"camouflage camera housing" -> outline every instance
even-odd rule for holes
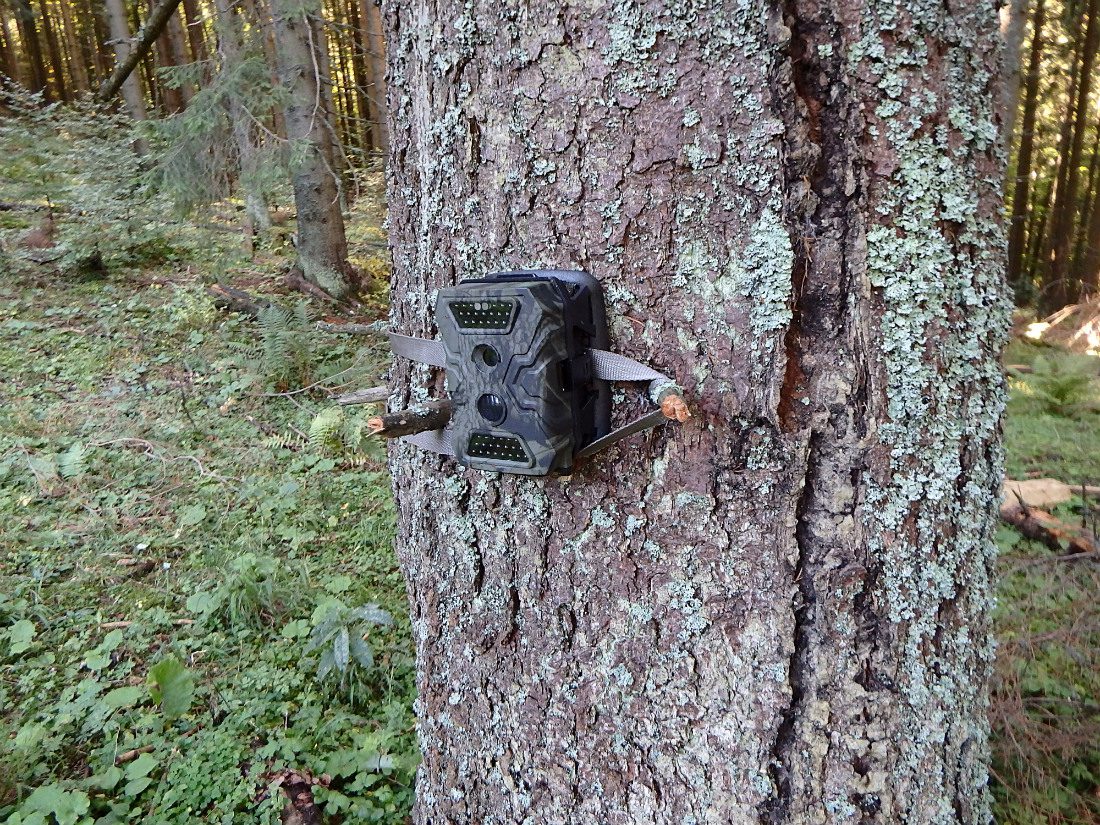
[[[446,351],[447,384],[453,406],[451,437],[457,461],[477,469],[535,476],[572,473],[575,454],[610,430],[610,390],[607,382],[593,378],[590,348],[607,349],[608,335],[602,289],[588,272],[533,270],[493,274],[440,290],[436,305],[436,319]]]

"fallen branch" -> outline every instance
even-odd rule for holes
[[[342,302],[306,279],[299,267],[292,267],[287,273],[284,280],[288,288],[301,292],[324,302],[340,306]]]
[[[390,392],[388,386],[378,386],[345,394],[337,397],[335,401],[338,405],[345,406],[383,402],[387,400]]]
[[[147,745],[122,752],[115,757],[115,764],[120,765],[125,764],[134,760],[141,754],[148,753],[154,750],[154,745]]]
[[[393,438],[443,428],[450,420],[452,413],[451,401],[443,400],[415,405],[407,409],[370,418],[367,423],[372,435],[388,438]]]
[[[216,284],[207,288],[207,293],[212,296],[215,307],[226,311],[239,313],[255,319],[261,310],[272,304],[268,299],[253,296],[249,293],[242,290],[220,284]]]
[[[134,622],[129,620],[120,620],[118,621],[103,622],[99,624],[100,629],[108,630],[123,629],[133,626]],[[187,626],[194,623],[193,619],[182,618],[173,620],[173,624],[177,626]]]
[[[1051,549],[1060,553],[1079,554],[1096,552],[1098,548],[1095,541],[1088,535],[1066,524],[1049,513],[1022,503],[1010,504],[1006,502],[1000,509],[1001,520],[1013,527],[1025,537],[1039,542]]]

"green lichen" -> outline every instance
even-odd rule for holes
[[[888,616],[903,635],[899,686],[910,711],[902,715],[903,737],[913,745],[902,754],[901,773],[912,787],[902,798],[939,799],[942,809],[921,821],[954,823],[956,816],[939,788],[921,786],[944,781],[921,768],[951,746],[947,741],[959,724],[969,727],[968,758],[952,765],[961,794],[972,794],[978,822],[988,817],[985,783],[984,679],[992,654],[988,623],[997,487],[1001,473],[998,424],[1005,400],[996,353],[1006,325],[1007,303],[1002,281],[1002,231],[995,216],[982,207],[979,196],[992,194],[980,170],[987,162],[997,134],[987,74],[967,43],[952,43],[945,58],[949,66],[947,81],[929,76],[926,35],[942,26],[942,7],[917,3],[909,12],[918,20],[914,35],[886,49],[893,14],[869,12],[865,38],[848,52],[849,66],[869,66],[892,101],[878,106],[875,134],[884,136],[897,160],[891,179],[878,190],[877,213],[888,217],[867,232],[868,279],[882,307],[879,334],[888,416],[877,436],[890,449],[890,477],[868,488],[863,519],[869,543],[884,572],[883,596]],[[939,610],[949,603],[960,615],[949,628],[938,624]],[[952,130],[924,126],[944,106]],[[918,92],[945,84],[946,99]],[[959,25],[957,31],[980,30],[985,24]],[[989,14],[976,10],[958,14]]]

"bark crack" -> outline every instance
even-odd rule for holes
[[[797,552],[793,573],[793,581],[796,589],[792,596],[792,611],[794,619],[794,645],[788,667],[788,680],[791,692],[789,704],[782,712],[770,756],[769,772],[775,791],[759,808],[761,822],[778,824],[788,820],[793,796],[791,784],[792,754],[798,737],[797,724],[805,705],[807,690],[812,682],[813,656],[813,609],[816,599],[814,578],[810,571],[813,541],[806,515],[814,504],[815,481],[821,456],[821,434],[812,433],[808,447],[806,472],[796,508],[797,523],[795,533]]]

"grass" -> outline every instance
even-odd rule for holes
[[[1100,383],[1096,379],[1100,374],[1100,359],[1059,353],[1048,348],[1021,342],[1013,342],[1005,356],[1006,364],[1033,367],[1038,373],[1010,373],[1010,398],[1005,425],[1005,436],[1007,445],[1006,472],[1010,478],[1050,476],[1071,484],[1096,483],[1100,475]],[[1072,376],[1071,383],[1079,376],[1086,381],[1058,411],[1044,398],[1043,387],[1051,383],[1059,384],[1061,376]]]
[[[94,283],[5,255],[3,247],[36,222],[17,212],[0,213],[0,573],[0,821],[26,825],[108,823],[280,822],[289,786],[307,789],[329,822],[407,822],[414,771],[414,652],[401,577],[391,547],[395,517],[382,455],[362,442],[362,414],[333,412],[328,396],[339,388],[375,385],[388,357],[373,343],[318,334],[289,296],[261,323],[213,311],[202,280],[219,278],[255,292],[279,292],[270,276],[285,260],[286,249],[266,248],[255,262],[241,256],[236,236],[165,218],[162,208],[130,213],[127,199],[88,194],[87,187],[121,191],[102,165],[85,174],[70,156],[115,158],[112,152],[87,153],[42,141],[42,133],[0,123],[0,149],[21,159],[12,201],[41,197],[42,180],[54,180],[53,202],[87,198],[82,223],[67,217],[60,238],[74,262],[90,239],[101,246],[113,273]],[[992,701],[995,800],[998,821],[1023,825],[1100,822],[1100,625],[1097,563],[1063,559],[1003,528],[997,631],[1000,644]],[[1095,362],[1015,343],[1005,361],[1036,369],[1013,377],[1006,427],[1008,475],[1100,484],[1100,405]],[[380,200],[373,199],[348,233],[364,269],[384,283]],[[1083,518],[1090,506],[1078,499],[1059,510],[1067,521]],[[107,243],[124,206],[128,244]]]
[[[1001,550],[999,600],[995,619],[999,648],[992,700],[995,794],[999,822],[1022,825],[1100,822],[1100,614],[1096,595],[1100,590],[1100,571],[1095,560],[1070,561],[1002,526],[997,535]],[[1006,354],[1006,363],[1032,366],[1035,372],[1010,375],[1010,398],[1005,425],[1008,476],[1013,478],[1052,477],[1071,484],[1100,484],[1100,388],[1098,359],[1075,356],[1016,341]],[[1055,510],[1069,524],[1095,524],[1097,503],[1077,498]]]
[[[189,268],[132,269],[95,283],[72,283],[42,268],[9,263],[0,282],[0,591],[0,822],[278,822],[286,800],[279,786],[293,772],[316,779],[311,793],[330,821],[404,823],[408,814],[415,763],[413,650],[401,577],[391,549],[394,516],[382,454],[361,444],[310,445],[309,426],[339,386],[375,384],[385,356],[376,344],[314,333],[303,365],[274,364],[255,322],[214,312],[196,272],[216,268],[244,283],[271,260],[254,266],[234,252],[235,237],[194,236]],[[309,641],[338,617],[370,603],[396,618],[393,624],[354,623],[350,630],[369,652],[322,675],[317,671],[326,652]],[[278,393],[279,386],[298,390],[306,376],[320,385],[306,392]]]

